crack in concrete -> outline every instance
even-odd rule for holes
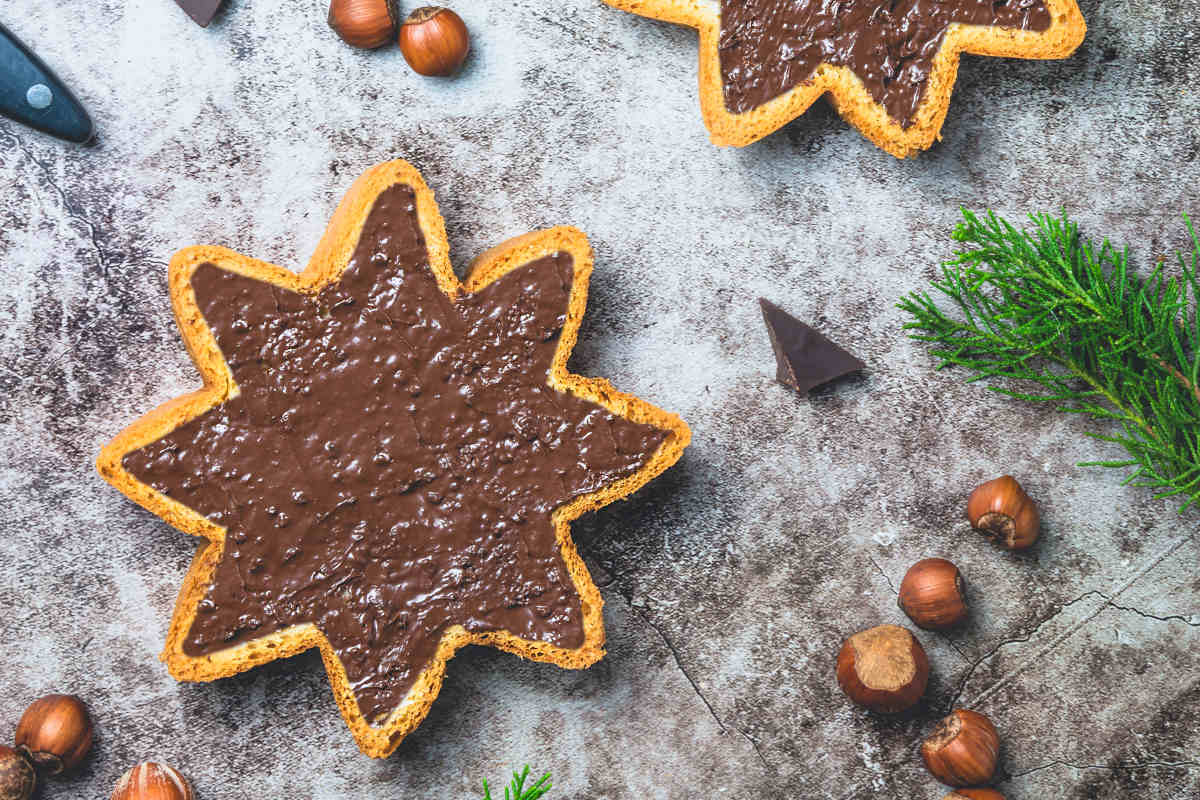
[[[1186,761],[1175,762],[1161,761],[1108,765],[1080,764],[1063,759],[1059,759],[1016,773],[1011,774],[1001,779],[1001,783],[1010,781],[1037,772],[1056,767],[1066,767],[1082,771],[1091,770],[1122,771],[1132,771],[1140,769],[1161,768],[1181,768],[1188,770],[1200,767],[1200,762]]]
[[[944,639],[965,663],[971,663],[971,659],[962,648],[960,643],[946,635]]]
[[[894,594],[898,596],[898,590],[886,573],[874,558],[875,557],[869,557],[876,570],[885,581],[892,592]]]
[[[774,774],[774,769],[768,761],[763,753],[757,740],[744,730],[735,727],[736,732],[748,741],[766,770],[770,773]]]
[[[957,706],[958,701],[965,690],[966,685],[976,670],[1006,646],[1028,642],[1049,622],[1059,616],[1072,606],[1093,595],[1101,595],[1097,590],[1089,590],[1067,602],[1053,612],[1042,619],[1026,635],[1001,641],[979,658],[974,661],[958,684],[957,690],[951,699],[947,708],[947,713]]]
[[[81,223],[87,228],[89,241],[100,265],[102,275],[107,283],[109,275],[109,264],[99,244],[96,226],[85,216],[72,205],[65,190],[54,180],[50,166],[37,158],[18,134],[6,125],[0,128],[0,132],[9,137],[18,151],[39,168],[43,175],[44,180],[50,185],[59,196],[63,207],[68,217]]]
[[[1178,621],[1190,627],[1195,627],[1200,628],[1200,621],[1192,621],[1192,618],[1200,619],[1200,615],[1195,615],[1191,618],[1178,615],[1160,616],[1143,611],[1135,607],[1119,605],[1113,602],[1112,599],[1100,592],[1096,593],[1105,598],[1108,606],[1118,610],[1131,612],[1144,618],[1164,622],[1169,622]]]
[[[691,686],[697,696],[703,703],[718,726],[721,733],[725,733],[731,728],[750,744],[762,764],[769,772],[773,773],[774,769],[764,756],[758,742],[745,731],[735,726],[729,726],[724,723],[689,672],[684,666],[679,652],[672,642],[658,626],[650,620],[647,615],[630,604],[630,608],[648,626],[655,631],[671,653],[678,669]]]
[[[1066,640],[1097,617],[1106,608],[1113,605],[1113,601],[1119,597],[1183,545],[1194,538],[1196,532],[1190,532],[1173,541],[1108,596],[1094,589],[1085,593],[1061,608],[1058,612],[1042,621],[1024,641],[1029,641],[1047,621],[1057,617],[1069,606],[1091,595],[1098,595],[1106,601],[1016,667],[1003,675],[973,699],[971,705],[978,705],[1016,676],[1027,672],[1030,666],[1041,660]],[[974,669],[973,667],[960,684],[960,688],[955,695],[951,707],[961,696],[966,683]],[[1002,642],[979,662],[980,664],[1005,645],[1013,642]]]

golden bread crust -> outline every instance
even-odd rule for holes
[[[1026,59],[1056,59],[1070,56],[1084,39],[1087,26],[1075,0],[1044,0],[1053,20],[1045,32],[957,24],[952,24],[932,65],[929,82],[911,124],[906,128],[888,116],[884,108],[871,97],[861,79],[847,67],[820,64],[812,79],[749,111],[734,114],[726,109],[719,56],[720,13],[719,0],[604,0],[610,6],[637,14],[697,28],[700,34],[699,79],[701,111],[714,145],[742,147],[767,136],[803,114],[820,96],[828,94],[836,111],[873,143],[896,157],[906,158],[930,147],[940,136],[962,53]]]
[[[565,369],[584,313],[593,259],[585,234],[571,227],[557,227],[520,236],[487,251],[473,262],[468,278],[461,283],[453,271],[443,222],[432,193],[414,166],[398,160],[376,166],[361,176],[344,196],[306,269],[300,274],[217,246],[185,247],[171,259],[168,284],[180,333],[203,379],[204,388],[161,405],[126,428],[103,448],[96,463],[101,475],[125,495],[180,530],[207,540],[198,550],[179,593],[161,658],[177,680],[211,681],[317,647],[322,656],[337,703],[362,752],[374,757],[386,757],[422,722],[440,689],[447,662],[465,644],[487,644],[526,658],[570,668],[588,667],[604,655],[603,601],[571,539],[570,522],[577,517],[628,495],[676,462],[690,440],[690,430],[680,418],[613,388],[606,380],[573,375]],[[553,517],[563,558],[582,603],[584,640],[580,648],[569,649],[521,639],[507,632],[470,633],[460,625],[448,629],[434,656],[399,707],[379,726],[372,726],[361,713],[342,664],[325,636],[312,624],[295,626],[198,658],[184,653],[184,642],[224,548],[225,529],[134,477],[123,465],[123,458],[237,394],[237,385],[197,305],[189,280],[197,267],[206,262],[290,290],[313,294],[342,275],[377,196],[397,183],[414,189],[420,223],[438,285],[450,297],[482,288],[513,269],[558,251],[572,254],[575,275],[567,314],[549,374],[550,385],[602,405],[615,414],[665,430],[668,436],[653,457],[634,474],[558,508]]]

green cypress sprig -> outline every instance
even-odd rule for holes
[[[525,788],[525,783],[529,775],[530,767],[526,764],[520,773],[514,771],[511,783],[505,790],[504,800],[537,800],[550,791],[552,787],[550,783],[550,772],[546,773],[535,783]],[[492,796],[486,779],[483,779],[483,787],[485,794],[483,800],[492,800]]]
[[[932,285],[939,298],[953,306],[951,317],[926,293],[910,293],[898,306],[913,317],[904,326],[912,338],[931,343],[939,368],[958,366],[970,371],[967,381],[1004,381],[988,388],[1023,400],[1053,404],[1062,411],[1081,414],[1107,425],[1087,435],[1123,446],[1127,459],[1087,462],[1080,465],[1130,468],[1126,483],[1156,488],[1159,497],[1182,497],[1181,511],[1200,501],[1200,322],[1196,319],[1200,293],[1200,240],[1190,220],[1184,217],[1193,247],[1191,254],[1177,253],[1178,275],[1168,277],[1161,261],[1145,279],[1131,272],[1127,250],[1086,240],[1065,216],[1032,215],[1030,230],[1019,230],[992,212],[979,216],[966,210],[952,237],[962,246]],[[1021,382],[1035,385],[1031,392],[1020,389]]]

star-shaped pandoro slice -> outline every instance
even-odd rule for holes
[[[821,96],[828,96],[838,113],[880,148],[902,159],[929,148],[940,136],[962,53],[1029,59],[1067,58],[1083,40],[1087,27],[1075,0],[948,0],[936,3],[878,0],[694,0],[604,0],[611,6],[647,17],[694,27],[700,33],[699,80],[702,115],[715,145],[742,147],[770,134],[800,116]],[[914,22],[924,12],[937,13],[936,26],[924,29]],[[848,58],[829,56],[836,51],[864,64],[865,76],[843,63]],[[1001,24],[978,24],[980,16],[993,12]],[[855,32],[855,25],[871,30],[869,36]],[[907,85],[911,98],[896,98]]]
[[[300,274],[217,247],[189,247],[172,258],[169,280],[176,318],[205,388],[166,403],[132,424],[105,447],[96,462],[101,475],[130,498],[181,530],[204,538],[180,590],[162,658],[178,680],[210,681],[319,647],[340,709],[362,751],[385,757],[424,719],[442,684],[447,661],[466,644],[484,644],[563,667],[584,668],[603,656],[602,600],[570,538],[570,521],[632,492],[677,461],[691,436],[683,421],[598,379],[573,375],[566,368],[584,310],[593,254],[583,233],[564,226],[521,236],[480,255],[462,283],[452,271],[444,227],[432,194],[414,167],[398,160],[371,169],[346,193],[307,268]]]

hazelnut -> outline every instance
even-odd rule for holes
[[[469,51],[469,35],[465,23],[455,12],[444,7],[426,6],[414,10],[400,26],[398,41],[403,56],[413,70],[424,76],[446,77],[455,72],[464,61]]]
[[[1010,550],[1021,550],[1030,547],[1039,537],[1040,517],[1035,503],[1013,477],[1007,475],[979,485],[969,496],[967,508],[967,517],[973,527],[991,538],[998,544]]]
[[[36,783],[36,772],[25,756],[12,748],[0,744],[0,800],[29,800],[33,793]]]
[[[398,16],[394,0],[331,0],[327,20],[330,26],[344,42],[352,46],[365,49],[377,48],[391,41],[396,31]]]
[[[996,727],[983,715],[967,709],[957,709],[942,720],[921,745],[922,758],[933,776],[947,785],[959,787],[985,783],[991,779],[996,769],[1000,744]]]
[[[72,695],[50,694],[37,700],[27,708],[18,723],[15,738],[18,748],[40,769],[56,774],[79,764],[90,750],[93,739],[93,726],[86,706],[81,699]]]
[[[960,623],[966,618],[968,611],[965,595],[965,582],[958,568],[948,560],[937,558],[928,558],[915,563],[906,573],[899,588],[898,605],[917,626],[927,629],[940,630],[952,627]]]
[[[837,658],[836,674],[840,686],[852,701],[874,711],[885,713],[898,713],[915,705],[923,695],[928,681],[930,666],[925,651],[911,632],[900,626],[882,625],[858,633],[848,638]]]
[[[177,770],[167,765],[155,762],[145,762],[135,766],[126,772],[118,781],[111,796],[111,800],[194,800],[194,794],[190,785]]]
[[[945,797],[943,800],[1005,800],[1004,796],[999,792],[990,788],[971,788],[967,789],[958,789]]]

